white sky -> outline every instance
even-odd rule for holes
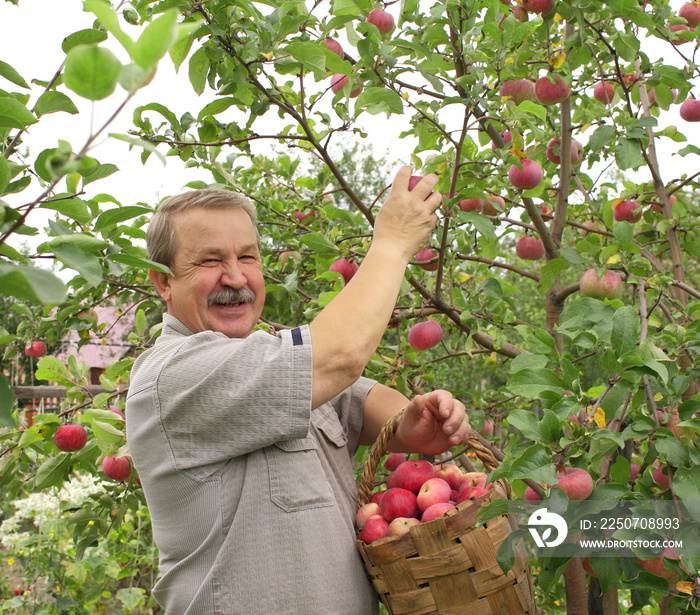
[[[60,46],[64,37],[78,29],[92,27],[93,15],[82,12],[82,0],[20,0],[19,7],[0,0],[0,22],[5,25],[0,43],[0,58],[13,66],[28,81],[33,78],[49,80],[65,57]],[[129,153],[127,143],[108,140],[90,153],[100,161],[116,163],[122,171],[88,186],[90,196],[100,192],[112,194],[125,205],[140,201],[155,204],[161,197],[181,191],[186,182],[199,178],[210,181],[211,177],[207,172],[189,170],[183,175],[183,165],[176,158],[168,158],[165,166],[154,154],[142,167],[138,151]],[[119,87],[114,95],[93,105],[74,94],[70,96],[82,112],[76,116],[60,113],[44,116],[23,140],[34,156],[47,147],[54,147],[58,138],[67,139],[77,151],[83,144],[91,129],[89,118],[93,114],[93,125],[100,126],[123,99],[123,91]],[[209,90],[198,98],[189,85],[186,61],[182,66],[179,75],[175,74],[171,61],[166,57],[161,63],[156,77],[148,87],[138,93],[110,130],[123,133],[129,128],[134,107],[159,101],[179,116],[188,110],[194,114],[214,96]],[[406,143],[396,140],[405,119],[394,116],[388,122],[385,115],[365,116],[365,123],[381,156],[388,146],[393,146],[390,153],[403,163],[408,163]],[[661,142],[662,174],[666,164],[670,174],[682,169],[689,173],[700,167],[697,156],[668,159],[664,153],[666,146]],[[700,135],[697,125],[690,126],[678,118],[677,107],[672,107],[669,113],[669,122],[678,124],[691,143],[698,143]],[[12,205],[23,203],[37,196],[29,188],[20,194],[5,198]],[[667,59],[676,56],[670,44],[655,44],[659,54]],[[126,56],[115,42],[110,48],[126,63]],[[0,87],[14,91],[21,89],[0,78]],[[684,0],[672,0],[671,5],[677,10]],[[691,52],[692,42],[682,47],[685,53]],[[34,100],[42,91],[35,87],[32,93]],[[649,41],[642,41],[643,48],[648,51]],[[135,29],[132,36],[137,36],[139,29]]]

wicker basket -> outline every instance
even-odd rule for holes
[[[528,555],[521,541],[514,546],[515,564],[507,574],[503,573],[495,558],[500,545],[516,527],[514,519],[506,515],[492,519],[476,528],[479,506],[496,498],[509,498],[511,491],[507,481],[499,480],[494,488],[474,502],[464,502],[432,521],[413,526],[406,535],[381,539],[368,545],[358,539],[357,543],[369,575],[380,598],[391,615],[426,615],[433,614],[456,615],[536,615],[530,575]],[[371,497],[376,469],[400,422],[400,413],[384,426],[364,466],[358,490],[358,507],[368,502]],[[488,472],[499,465],[491,451],[471,432],[467,443],[481,461]]]

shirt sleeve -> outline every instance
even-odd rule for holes
[[[166,361],[157,379],[157,392],[159,421],[179,469],[186,469],[223,461],[264,447],[285,439],[303,438],[308,434],[311,406],[312,384],[312,351],[308,326],[285,330],[274,336],[260,330],[243,339],[229,338],[222,334],[209,331],[190,336]]]
[[[347,388],[337,396],[331,400],[331,404],[337,413],[341,424],[345,430],[350,453],[354,455],[359,445],[359,440],[363,426],[364,420],[364,406],[367,395],[376,382],[376,381],[361,376],[354,384]]]

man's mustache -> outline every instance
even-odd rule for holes
[[[227,288],[210,294],[207,299],[208,305],[219,304],[229,305],[252,302],[255,300],[255,294],[248,289],[241,289]]]

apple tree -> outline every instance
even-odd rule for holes
[[[697,169],[698,21],[696,2],[555,0],[406,1],[382,6],[365,0],[334,0],[330,3],[143,0],[118,4],[85,0],[96,24],[64,39],[65,62],[36,102],[23,92],[28,82],[9,61],[0,63],[0,75],[17,90],[0,95],[0,128],[5,132],[0,167],[2,198],[0,287],[24,322],[13,331],[2,330],[4,368],[35,338],[55,343],[70,329],[105,334],[84,312],[107,301],[135,314],[134,352],[152,343],[163,307],[145,280],[150,263],[143,247],[144,229],[157,203],[126,203],[99,191],[99,180],[118,172],[117,165],[91,157],[92,144],[109,127],[97,128],[85,144],[71,144],[69,136],[34,156],[21,151],[22,135],[49,113],[76,113],[76,96],[120,111],[126,101],[137,101],[131,131],[115,137],[129,142],[132,156],[178,158],[189,169],[208,172],[209,181],[186,177],[171,193],[213,184],[244,192],[257,204],[262,231],[268,299],[261,326],[272,330],[307,322],[342,289],[369,245],[373,220],[392,176],[389,165],[369,165],[346,153],[367,140],[382,142],[381,125],[396,127],[403,158],[418,174],[437,173],[443,201],[436,233],[408,269],[387,334],[366,374],[409,394],[434,386],[447,386],[468,403],[473,424],[483,431],[501,465],[493,475],[509,479],[518,497],[527,491],[556,503],[572,495],[553,487],[570,468],[584,469],[595,485],[586,500],[601,502],[640,500],[669,505],[687,522],[700,523],[698,352],[698,194]],[[50,354],[39,360],[35,377],[67,387],[59,414],[43,414],[31,428],[18,415],[7,376],[0,379],[0,419],[3,423],[0,477],[5,494],[56,487],[74,471],[99,474],[103,458],[128,456],[121,420],[108,407],[123,398],[132,357],[114,363],[103,376],[99,393],[86,386],[86,365],[63,363]],[[532,553],[538,603],[544,613],[617,613],[623,603],[634,613],[652,602],[663,612],[698,612],[698,538],[683,534],[684,548],[678,554],[638,552],[589,558]],[[125,518],[144,501],[133,474],[72,514],[78,556],[97,543],[112,524],[111,510]],[[159,62],[173,62],[179,85],[201,95],[201,106],[178,115],[147,85]],[[88,444],[78,452],[58,451],[52,437],[60,424],[78,421],[88,428]],[[21,233],[42,238],[34,253],[22,254],[7,241]],[[34,263],[41,257],[74,274],[67,283]],[[55,212],[46,229],[31,226],[37,208]]]

